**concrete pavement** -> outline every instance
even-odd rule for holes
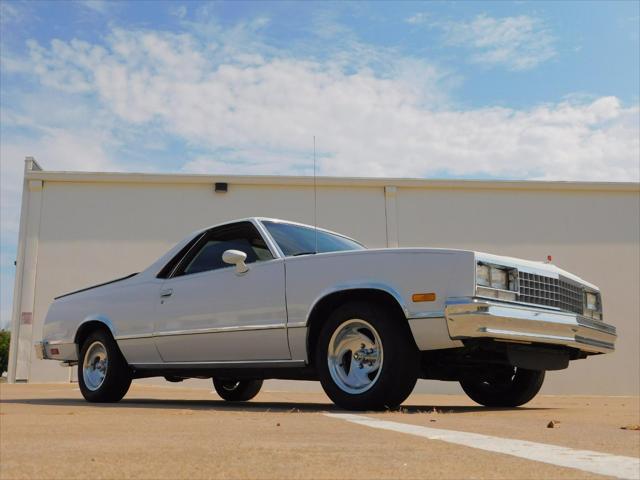
[[[513,456],[401,433],[369,428],[325,415],[340,412],[322,393],[262,392],[252,401],[245,404],[228,404],[207,390],[134,384],[125,399],[117,404],[87,404],[74,384],[0,384],[0,478],[192,478],[342,478],[606,478],[596,474]],[[520,409],[487,409],[474,404],[464,396],[413,394],[399,412],[363,413],[370,418],[418,426],[472,433],[640,458],[640,431],[624,430],[620,427],[640,423],[640,402],[638,397],[541,396]],[[555,421],[555,428],[546,428],[550,421]]]

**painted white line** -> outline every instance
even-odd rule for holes
[[[571,468],[593,473],[625,479],[640,479],[640,459],[624,456],[612,455],[594,451],[580,450],[559,446],[528,441],[504,438],[474,433],[440,429],[376,419],[366,416],[350,414],[324,413],[329,417],[345,420],[357,424],[374,428],[393,431],[446,442],[497,453],[505,454],[558,466]]]

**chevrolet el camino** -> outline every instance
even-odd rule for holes
[[[613,351],[617,330],[603,321],[601,296],[597,287],[553,265],[471,251],[424,248],[367,249],[357,241],[337,233],[292,222],[265,218],[249,218],[211,227],[192,234],[142,272],[55,298],[44,321],[43,340],[35,346],[39,357],[78,366],[80,392],[89,402],[115,402],[123,398],[134,378],[161,376],[172,382],[190,378],[211,378],[218,395],[229,401],[248,401],[258,393],[264,379],[319,380],[328,396],[340,407],[354,410],[396,408],[410,395],[418,378],[459,382],[470,398],[485,406],[517,407],[531,400],[540,390],[547,370],[566,369],[570,361]]]

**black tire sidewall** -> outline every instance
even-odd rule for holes
[[[405,319],[401,318],[386,306],[361,302],[352,302],[337,308],[329,317],[321,329],[316,348],[315,363],[318,375],[325,392],[334,403],[341,407],[352,410],[379,410],[396,408],[407,398],[413,389],[417,380],[419,371],[419,354],[412,335]],[[374,385],[363,393],[354,394],[346,392],[336,385],[331,375],[327,361],[329,343],[335,331],[345,322],[352,319],[361,319],[372,325],[377,331],[383,347],[383,357],[382,370]]]
[[[80,352],[78,366],[78,381],[80,390],[83,396],[87,401],[100,403],[107,402],[116,402],[122,399],[128,390],[132,380],[132,376],[131,371],[118,347],[116,342],[110,334],[101,330],[93,332],[87,336],[82,345]],[[108,362],[107,372],[104,381],[97,390],[91,390],[85,385],[83,375],[83,364],[85,356],[90,345],[97,341],[101,342],[104,345],[107,352]]]
[[[492,392],[484,388],[479,388],[477,379],[460,381],[461,386],[467,395],[477,403],[489,407],[518,407],[527,403],[533,399],[541,389],[545,376],[545,371],[530,370],[524,369],[517,369],[515,376],[511,384],[507,390],[500,389],[498,392]]]
[[[237,387],[232,390],[228,390],[223,387],[224,384],[230,382],[234,382],[234,380],[226,379],[213,379],[213,384],[217,394],[223,399],[227,401],[234,401],[238,402],[251,400],[253,398],[258,394],[263,384],[263,379],[251,380],[236,380],[238,383]]]

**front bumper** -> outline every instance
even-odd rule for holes
[[[445,308],[445,316],[450,337],[455,340],[461,340],[479,338],[491,338],[506,341],[560,345],[575,348],[590,354],[612,352],[617,337],[615,327],[571,312],[558,311],[499,302],[476,298],[449,299]]]

